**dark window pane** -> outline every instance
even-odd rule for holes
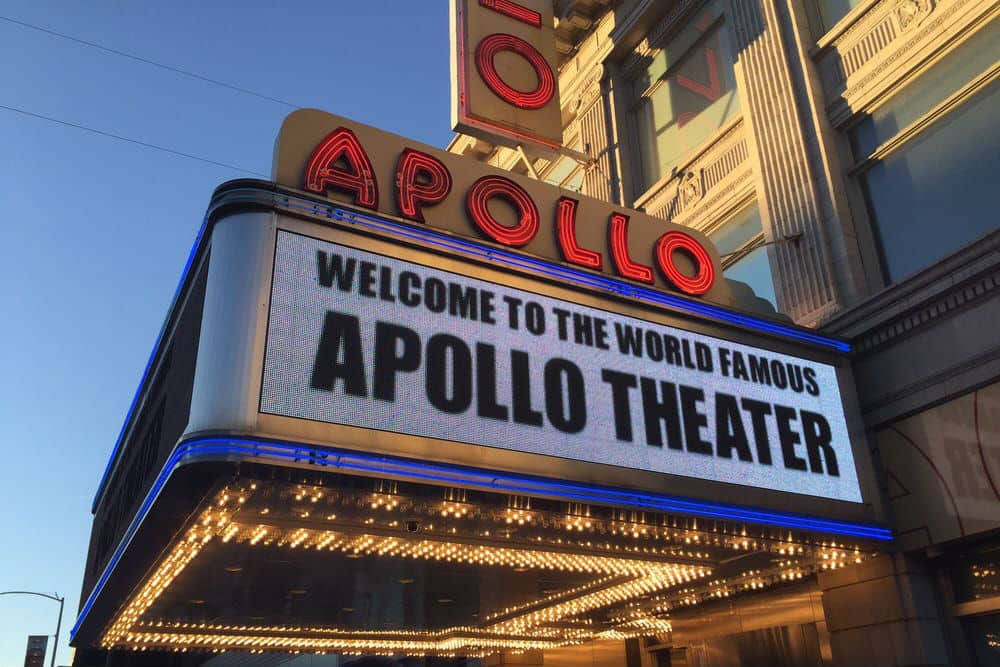
[[[745,209],[709,236],[722,256],[733,252],[745,245],[763,232],[758,208],[754,205]]]
[[[817,0],[817,4],[823,25],[823,29],[827,31],[842,18],[852,9],[860,4],[862,0]]]
[[[963,619],[962,624],[971,647],[975,660],[975,664],[979,667],[1000,667],[1000,614],[992,614],[988,615],[972,617]]]
[[[751,286],[757,296],[767,301],[776,307],[775,290],[767,254],[767,248],[759,247],[741,258],[735,263],[724,270],[724,275],[728,278],[742,282]]]
[[[971,100],[865,173],[861,178],[881,247],[887,278],[895,282],[931,264],[942,257],[998,228],[997,197],[996,190],[1000,168],[1000,117],[997,113],[1000,103],[1000,85],[994,83]]]
[[[1000,597],[1000,542],[993,541],[985,545],[973,548],[959,556],[951,567],[951,577],[956,601],[965,602],[987,598]]]

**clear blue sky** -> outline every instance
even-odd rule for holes
[[[67,630],[75,619],[91,522],[90,503],[215,185],[244,173],[147,149],[0,109],[0,203],[3,213],[2,273],[4,306],[0,327],[0,440],[3,454],[0,481],[4,549],[0,550],[0,590],[25,589],[65,594],[67,601],[57,665],[68,663]],[[0,4],[0,16],[33,24],[308,107],[320,108],[441,147],[450,139],[447,5],[443,0],[346,2],[179,1],[167,2],[8,0]],[[268,174],[275,135],[289,108],[126,59],[0,20],[0,105],[15,107]],[[0,666],[22,664],[27,635],[53,633],[58,605],[43,599],[7,596],[0,599]]]

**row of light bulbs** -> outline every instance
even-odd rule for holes
[[[727,548],[751,550],[763,545],[777,544],[776,550],[782,548],[779,538],[761,536],[760,540],[749,538],[745,524],[739,531],[698,528],[698,519],[691,519],[687,527],[670,526],[666,515],[658,522],[650,519],[645,511],[614,510],[610,519],[598,519],[594,517],[588,504],[570,503],[565,514],[532,510],[529,497],[510,496],[507,509],[498,514],[493,510],[483,511],[480,506],[468,502],[465,489],[446,488],[444,502],[429,501],[421,502],[399,494],[397,483],[378,480],[376,493],[350,495],[326,490],[321,486],[298,485],[293,495],[280,492],[278,496],[312,504],[325,497],[331,502],[342,502],[372,509],[403,510],[451,519],[485,518],[510,526],[536,526],[544,528],[559,528],[580,532],[584,531],[640,539],[644,538],[690,544],[702,541]],[[796,548],[800,549],[809,540],[803,535]],[[795,541],[789,533],[788,542]],[[825,542],[817,546],[828,546]]]
[[[352,652],[395,651],[469,655],[485,649],[526,650],[583,641],[597,637],[613,638],[669,632],[669,621],[656,615],[676,606],[696,604],[710,597],[687,589],[667,600],[664,590],[709,576],[710,568],[600,555],[590,555],[366,535],[356,536],[332,530],[282,529],[260,523],[244,523],[233,520],[258,488],[254,482],[222,491],[192,529],[176,545],[109,627],[102,640],[105,646],[132,645],[144,650],[150,646],[186,649],[294,650]],[[413,633],[403,633],[395,640],[390,632],[379,632],[377,637],[278,637],[285,628],[240,626],[233,635],[184,628],[184,632],[134,632],[134,628],[152,605],[214,537],[251,546],[262,545],[336,551],[355,557],[382,556],[526,569],[543,569],[603,575],[600,589],[588,592],[584,586],[490,616],[493,625],[469,630],[481,636],[455,636],[456,627],[448,630],[449,636],[413,638]],[[695,547],[715,545],[738,550],[764,549],[782,554],[803,555],[802,543],[767,540],[761,543],[746,536],[746,528],[734,540],[731,534],[651,530],[642,513],[617,513],[614,518],[634,522],[611,524],[611,533],[634,537],[654,535]],[[594,610],[657,594],[666,602],[617,618],[618,626],[597,632],[587,628],[556,628],[551,626]],[[288,498],[307,507],[343,500],[342,495],[300,485]],[[534,525],[537,515],[530,509],[530,499],[516,498],[503,514],[503,524]],[[686,554],[694,558],[709,558],[709,552],[606,544],[606,549],[655,556]],[[564,515],[565,528],[572,532],[590,531],[595,527],[588,507],[571,506],[571,513]],[[844,567],[848,560],[844,544],[821,542],[823,569]],[[462,519],[476,512],[463,496],[450,495],[440,511],[446,519]],[[406,505],[394,492],[372,495],[371,509],[393,511]],[[756,591],[779,580],[749,573],[742,588]],[[803,570],[789,568],[779,576],[783,581],[803,577]],[[299,627],[293,631],[324,635],[335,630]],[[739,586],[718,586],[711,592],[720,598]],[[622,575],[631,579],[604,588],[605,581]],[[321,509],[321,515],[332,521],[337,516]],[[854,562],[861,562],[860,552],[855,548]],[[300,510],[298,515],[308,517],[311,510]],[[265,516],[270,510],[266,507],[256,512]]]

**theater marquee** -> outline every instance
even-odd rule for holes
[[[206,221],[95,500],[95,525],[74,642],[88,650],[384,653],[475,657],[669,633],[669,611],[776,587],[869,558],[892,535],[885,527],[842,340],[738,309],[751,290],[728,282],[712,242],[696,231],[497,169],[316,110],[299,110],[285,119],[276,149],[273,182],[238,180],[221,185],[213,195]],[[467,0],[466,7],[515,11],[519,3]]]
[[[266,413],[577,460],[853,502],[862,501],[834,366],[724,340],[341,245],[286,232],[278,232],[260,408]]]

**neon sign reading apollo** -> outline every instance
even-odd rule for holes
[[[620,277],[646,284],[654,284],[654,265],[672,288],[689,295],[699,296],[709,292],[716,280],[716,270],[711,256],[703,243],[687,232],[676,229],[666,230],[655,239],[650,259],[632,256],[630,249],[630,216],[612,209],[606,217],[606,250],[615,273]],[[476,179],[463,193],[466,215],[481,235],[496,243],[515,248],[525,247],[537,236],[542,225],[542,211],[530,193],[511,178],[488,173]],[[380,190],[375,167],[368,152],[351,128],[340,126],[329,133],[313,150],[304,170],[304,189],[320,194],[333,190],[349,195],[354,205],[380,211]],[[398,151],[392,184],[392,192],[399,214],[412,222],[426,223],[425,209],[440,204],[453,195],[453,176],[443,161],[426,152],[407,147]],[[563,262],[601,271],[604,267],[603,249],[587,248],[579,241],[577,233],[579,200],[561,194],[556,200],[548,224],[555,228],[558,248]],[[495,202],[506,204],[515,214],[516,224],[509,225],[499,221],[490,206]],[[678,254],[685,255],[685,266],[678,265]]]

